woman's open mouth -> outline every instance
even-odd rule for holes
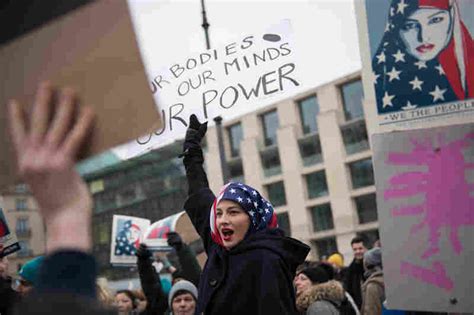
[[[235,232],[231,229],[227,228],[222,228],[221,230],[221,234],[224,241],[229,241],[231,240],[234,233]]]
[[[422,53],[426,53],[430,51],[434,48],[434,45],[432,44],[423,44],[419,46],[415,49],[419,52]]]

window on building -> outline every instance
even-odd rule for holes
[[[334,228],[333,218],[332,214],[332,210],[330,204],[324,204],[311,207],[310,210],[312,218],[313,227],[313,231],[317,232],[321,231],[330,230]]]
[[[316,172],[305,175],[306,182],[307,186],[308,197],[311,199],[320,197],[328,195],[328,189],[326,180],[325,171],[324,170]]]
[[[17,211],[23,211],[27,210],[27,199],[23,198],[19,198],[15,199],[15,206]]]
[[[323,162],[322,152],[319,135],[314,133],[313,135],[309,135],[305,137],[298,140],[300,154],[303,162],[303,166],[308,166]]]
[[[364,115],[362,102],[364,97],[363,91],[362,80],[358,80],[343,85],[341,87],[343,99],[343,103],[345,115],[346,120],[350,120],[362,117]]]
[[[16,230],[17,234],[22,234],[28,231],[29,231],[29,222],[28,218],[18,218],[16,222]]]
[[[317,122],[316,117],[319,113],[319,105],[316,96],[311,96],[298,102],[298,104],[303,133],[305,134],[317,132],[318,130]]]
[[[270,184],[269,184],[265,186],[270,203],[275,207],[280,207],[278,206],[286,205],[286,198],[284,185],[283,181],[282,181],[274,183]]]
[[[351,174],[352,184],[353,188],[359,188],[367,186],[374,185],[374,176],[371,157],[370,158],[358,161],[349,164],[350,174]]]
[[[360,225],[361,224],[377,221],[378,217],[377,216],[376,194],[369,194],[354,198],[357,210]]]
[[[339,251],[338,250],[337,245],[335,237],[331,237],[327,238],[315,240],[314,239],[313,243],[317,251],[317,254],[320,259],[321,260],[326,258],[332,254]]]
[[[230,180],[236,182],[243,182],[244,180],[244,174],[242,160],[239,158],[237,158],[227,162],[229,172]]]
[[[99,222],[101,223],[97,223],[94,227],[95,227],[95,238],[94,243],[99,244],[108,244],[110,241],[110,233],[111,235],[110,227],[110,223],[106,222]]]
[[[277,145],[277,132],[279,124],[278,115],[276,110],[272,111],[262,115],[261,118],[264,134],[264,140],[265,146]]]
[[[358,232],[357,235],[361,237],[364,241],[365,246],[370,249],[371,248],[372,248],[375,242],[375,241],[380,240],[380,237],[378,229],[373,229],[375,230],[371,230],[360,232]]]
[[[236,157],[240,155],[240,144],[243,138],[243,133],[241,123],[237,123],[227,128],[230,146],[231,157]]]
[[[291,236],[291,229],[289,217],[288,212],[277,213],[277,219],[280,230],[281,229],[284,231],[286,236]]]
[[[365,120],[361,119],[349,123],[341,127],[341,132],[347,154],[352,154],[364,151],[369,149],[369,143],[367,134]]]
[[[270,177],[281,173],[281,165],[279,155],[278,147],[272,147],[266,149],[262,151],[260,151],[260,154],[263,170],[265,177]]]
[[[32,255],[32,250],[31,250],[29,241],[25,240],[20,240],[18,241],[20,248],[21,249],[17,252],[17,256],[20,257],[27,257]]]
[[[23,193],[27,192],[27,185],[23,183],[21,184],[17,184],[15,187],[15,192],[18,193]]]

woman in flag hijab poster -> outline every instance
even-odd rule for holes
[[[392,0],[388,12],[388,18],[382,38],[372,60],[373,80],[376,93],[377,108],[379,114],[386,114],[403,111],[474,98],[474,43],[468,29],[462,20],[459,6],[457,0]]]
[[[201,124],[195,115],[191,115],[183,147],[184,162],[189,188],[188,197],[184,207],[201,239],[208,257],[200,279],[196,314],[240,314],[253,315],[276,314],[297,314],[294,289],[292,282],[297,266],[304,261],[309,251],[309,247],[299,241],[286,236],[278,227],[277,218],[272,205],[255,189],[243,183],[231,182],[223,186],[216,196],[210,189],[203,166],[204,160],[200,143],[207,130],[207,123]]]

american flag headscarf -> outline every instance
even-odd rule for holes
[[[261,230],[278,227],[277,218],[271,203],[261,196],[259,192],[253,188],[242,183],[236,182],[232,182],[223,186],[213,203],[210,210],[210,218],[211,236],[214,242],[215,242],[223,247],[223,242],[218,231],[216,221],[216,212],[217,204],[222,200],[229,200],[237,203],[246,211],[250,218],[249,234]]]
[[[444,103],[467,99],[474,97],[474,43],[469,32],[461,20],[456,0],[392,0],[388,14],[388,21],[381,41],[372,61],[372,80],[375,87],[378,113],[384,114]],[[451,22],[447,36],[446,46],[435,58],[425,61],[420,60],[409,54],[400,35],[400,31],[406,20],[416,11],[424,8],[445,10],[449,12]]]

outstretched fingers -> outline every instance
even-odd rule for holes
[[[30,125],[31,127],[30,133],[32,142],[39,142],[44,136],[48,129],[50,118],[51,108],[51,104],[53,100],[53,90],[51,84],[48,82],[42,82],[39,86],[35,97],[35,101],[32,112]]]
[[[76,157],[81,146],[84,142],[86,137],[91,130],[94,117],[94,112],[91,107],[84,106],[80,109],[78,118],[74,125],[66,137],[64,141],[63,148],[66,155],[72,157]]]
[[[15,100],[11,100],[8,105],[9,121],[9,128],[14,148],[18,157],[21,153],[24,147],[24,143],[26,135],[26,128],[25,117],[22,109],[20,104]]]
[[[51,125],[47,134],[46,139],[47,143],[55,147],[60,145],[70,127],[75,108],[75,93],[73,89],[69,88],[64,88],[61,92],[58,109],[56,107],[56,112]]]

